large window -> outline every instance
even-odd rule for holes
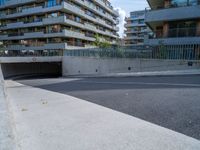
[[[4,5],[6,1],[7,0],[0,0],[0,5]]]
[[[189,0],[189,5],[198,5],[199,4],[199,0]]]
[[[190,5],[188,6],[193,5],[198,5],[198,0],[171,0],[171,5],[177,7],[186,6]]]
[[[56,5],[56,0],[48,0],[48,7],[51,7]]]
[[[169,25],[169,31],[168,36],[171,37],[185,37],[194,36],[196,35],[197,27],[197,23],[194,21],[184,21],[180,22],[171,22]]]

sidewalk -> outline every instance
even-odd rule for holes
[[[189,75],[200,75],[200,69],[192,69],[190,70],[182,70],[178,71],[180,70],[174,71],[162,71],[146,72],[137,72],[121,73],[112,73],[104,74],[88,75],[83,75],[67,76],[70,77],[133,77],[150,76],[172,76]]]
[[[6,100],[6,96],[4,90],[4,81],[3,76],[1,70],[1,64],[0,66],[0,150],[14,150],[14,137],[12,132],[11,121],[11,115],[8,109],[8,105]]]
[[[107,76],[116,76],[114,75],[119,76],[171,76],[186,75],[200,75],[200,69],[197,70],[197,69],[193,70],[183,70],[177,71],[179,70],[175,71],[162,71],[148,72],[144,72],[128,73],[122,73],[110,74]]]
[[[14,120],[16,128],[18,146],[20,150],[200,150],[200,141],[181,134],[136,118],[107,108],[79,99],[70,96],[31,87],[17,83],[13,81],[6,81],[6,85],[8,94],[8,98],[14,115]]]

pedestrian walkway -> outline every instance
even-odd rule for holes
[[[41,89],[28,86],[12,81],[6,81],[6,85],[8,94],[8,98],[14,115],[14,121],[16,128],[17,142],[20,150],[100,150],[200,150],[200,141],[156,125],[147,122],[131,116],[106,108],[83,100],[66,95]]]
[[[169,76],[167,75],[171,76],[184,75],[200,75],[200,69],[192,69],[190,70],[183,70],[167,71],[160,71],[146,72],[142,72],[126,73],[122,73],[110,74],[107,76],[116,76],[114,75],[119,76]]]
[[[8,109],[8,105],[6,100],[6,96],[4,92],[4,81],[1,69],[1,64],[0,67],[0,150],[14,150],[14,137],[12,132],[11,121],[11,115]]]
[[[185,75],[200,75],[200,69],[189,69],[187,70],[181,70],[169,71],[171,70],[167,71],[155,71],[139,72],[135,72],[119,73],[111,73],[105,74],[89,75],[83,75],[67,76],[70,77],[133,77],[150,76],[173,76],[182,75],[180,76]]]

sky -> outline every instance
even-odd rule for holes
[[[123,37],[124,35],[124,25],[125,21],[124,20],[126,15],[128,17],[131,11],[144,10],[147,6],[148,8],[148,4],[146,0],[110,0],[111,3],[114,8],[118,10],[120,14],[120,19],[119,17],[120,23],[119,25],[120,29],[119,33],[120,37]]]

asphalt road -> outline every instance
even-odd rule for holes
[[[118,111],[125,113],[162,126],[176,131],[195,138],[200,140],[200,76],[188,76],[144,77],[137,77],[115,78],[73,78],[43,79],[39,79],[33,80],[29,79],[25,80],[18,80],[18,82],[29,85],[52,91],[66,94],[80,98],[112,109]]]

